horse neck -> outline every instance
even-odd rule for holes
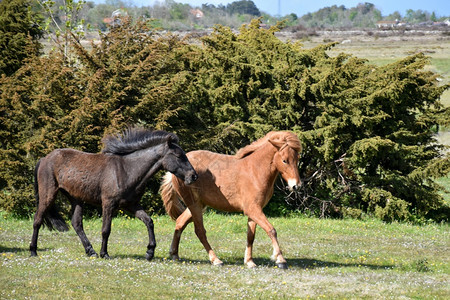
[[[268,188],[272,188],[279,173],[275,166],[273,162],[274,157],[277,151],[275,147],[274,147],[268,142],[267,145],[260,148],[246,158],[247,159],[251,159],[253,165],[256,169],[254,173],[256,178],[258,178],[260,183],[270,183],[265,186]]]
[[[161,161],[163,156],[162,149],[163,151],[163,145],[158,145],[146,149],[140,150],[130,154],[123,157],[124,167],[128,177],[129,184],[136,184],[145,185],[149,178],[160,169],[162,165]]]

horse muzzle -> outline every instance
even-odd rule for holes
[[[294,191],[298,190],[300,186],[299,185],[299,181],[298,181],[295,179],[289,179],[288,182],[288,189],[292,191]]]
[[[186,176],[184,182],[187,185],[189,185],[196,181],[198,179],[198,175],[194,170],[194,172]]]

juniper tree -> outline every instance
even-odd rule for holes
[[[10,75],[16,71],[24,62],[25,58],[38,54],[41,48],[41,44],[37,41],[42,37],[42,31],[38,28],[39,16],[31,10],[31,0],[10,0],[8,1],[0,1],[0,74]]]
[[[0,107],[1,137],[4,142],[0,151],[0,162],[3,167],[0,171],[0,178],[6,183],[0,204],[4,208],[23,215],[31,212],[34,205],[32,185],[34,167],[38,159],[56,148],[68,147],[90,152],[99,152],[102,135],[123,128],[127,124],[138,123],[159,128],[167,127],[167,120],[180,109],[183,98],[182,92],[189,83],[180,83],[182,76],[178,73],[183,65],[176,50],[184,45],[177,37],[170,35],[159,38],[149,32],[149,28],[142,22],[133,25],[124,18],[122,25],[114,29],[107,35],[102,35],[102,41],[100,45],[93,44],[90,51],[84,49],[75,39],[70,43],[75,47],[69,52],[75,64],[67,64],[66,54],[59,51],[50,52],[47,57],[34,57],[13,76],[1,79]],[[158,182],[154,181],[153,195],[149,201],[154,199],[158,189]]]
[[[449,173],[449,160],[434,139],[436,125],[448,122],[449,110],[441,107],[439,97],[448,86],[439,86],[435,74],[422,69],[428,60],[423,54],[416,54],[382,67],[375,66],[362,59],[345,54],[332,57],[326,51],[335,44],[322,45],[312,49],[304,49],[300,43],[282,42],[274,34],[283,24],[267,29],[260,28],[260,20],[255,20],[237,33],[226,27],[218,26],[213,33],[192,44],[174,35],[157,33],[144,22],[131,23],[124,19],[122,25],[101,36],[101,42],[86,49],[74,41],[73,60],[77,64],[69,64],[56,52],[30,61],[11,77],[1,79],[0,114],[2,145],[0,152],[0,176],[7,186],[1,196],[1,206],[22,214],[32,211],[32,169],[38,158],[58,147],[70,147],[93,152],[99,151],[101,136],[131,123],[138,123],[178,133],[185,150],[206,149],[229,154],[272,130],[291,130],[298,134],[303,144],[300,169],[304,182],[303,189],[294,197],[288,198],[289,209],[309,209],[319,214],[352,215],[371,214],[387,221],[408,219],[413,215],[422,217],[445,206],[433,179]],[[146,208],[158,211],[158,181],[154,179],[144,200]],[[276,205],[286,205],[280,201],[270,201]],[[279,192],[277,199],[283,198]]]

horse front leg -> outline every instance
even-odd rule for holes
[[[255,236],[256,228],[257,223],[250,218],[248,218],[247,243],[246,252],[245,250],[244,264],[246,264],[248,268],[252,268],[256,267],[256,265],[253,261],[252,256],[252,249]]]
[[[287,269],[287,263],[283,256],[279,246],[276,229],[272,225],[267,219],[262,210],[258,210],[254,209],[249,211],[252,211],[246,215],[256,222],[259,226],[265,230],[272,242],[273,248],[273,254],[271,258],[277,265],[281,269]]]
[[[80,239],[87,255],[87,256],[94,257],[98,257],[97,253],[96,253],[86,235],[84,231],[83,225],[82,214],[83,208],[81,204],[72,200],[73,206],[73,213],[71,221],[73,227]]]
[[[148,231],[149,241],[148,245],[147,246],[146,259],[150,261],[154,257],[154,253],[156,246],[156,241],[154,231],[154,225],[152,220],[150,217],[139,204],[134,206],[129,208],[129,211],[132,213],[146,225]]]
[[[102,222],[102,243],[101,247],[100,256],[101,258],[110,259],[110,257],[108,254],[107,248],[108,240],[110,235],[111,229],[112,214],[113,212],[114,206],[111,202],[103,201],[102,209],[103,213]]]

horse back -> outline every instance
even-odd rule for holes
[[[198,175],[198,180],[189,186],[184,186],[181,182],[177,182],[184,187],[178,189],[186,204],[189,205],[189,201],[201,201],[204,206],[209,206],[219,210],[233,212],[238,212],[243,210],[242,204],[239,200],[240,188],[240,181],[241,175],[239,172],[239,162],[234,156],[226,155],[203,150],[198,150],[187,153],[188,158]],[[191,200],[188,198],[196,198]]]
[[[105,182],[104,178],[106,173],[110,172],[109,155],[88,153],[72,149],[57,149],[53,151],[41,160],[38,172],[38,181],[49,184],[51,182],[56,185],[58,189],[62,189],[72,197],[76,199],[95,204],[101,204],[101,191]]]

